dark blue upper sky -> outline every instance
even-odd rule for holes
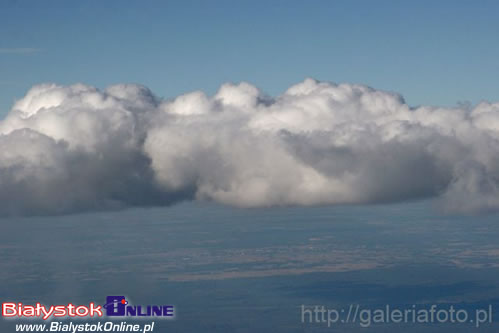
[[[305,77],[338,82],[364,83],[377,88],[401,92],[410,105],[426,104],[453,105],[461,101],[499,100],[497,89],[499,85],[499,44],[497,40],[499,22],[496,17],[499,7],[498,1],[195,1],[38,1],[0,1],[0,114],[4,116],[16,98],[20,98],[32,84],[49,81],[64,84],[81,82],[101,87],[120,82],[143,83],[160,96],[169,97],[197,88],[212,93],[222,82],[247,80],[274,96]]]

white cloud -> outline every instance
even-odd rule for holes
[[[273,99],[248,83],[224,84],[214,96],[207,96],[202,92],[192,92],[170,100],[157,99],[146,87],[135,85],[115,85],[103,91],[81,84],[66,86],[46,84],[33,87],[24,98],[16,102],[6,119],[0,123],[0,214],[58,214],[85,210],[110,209],[134,205],[162,205],[188,199],[211,200],[240,207],[388,202],[434,196],[442,209],[449,212],[466,213],[499,211],[499,104],[482,103],[474,107],[441,108],[424,106],[411,109],[400,95],[357,85],[328,83],[307,79]]]

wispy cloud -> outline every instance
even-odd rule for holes
[[[35,53],[40,51],[40,49],[36,48],[0,48],[0,54],[30,54]]]

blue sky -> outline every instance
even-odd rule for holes
[[[499,100],[497,89],[499,85],[499,46],[497,42],[499,1],[277,1],[266,1],[99,1],[72,2],[66,1],[34,2],[2,1],[0,7],[0,114],[5,115],[15,99],[20,98],[34,84],[42,82],[70,83],[81,82],[101,87],[120,82],[132,82],[144,84],[162,97],[171,97],[198,88],[212,94],[222,82],[245,80],[274,95],[306,77],[337,82],[364,83],[377,88],[401,92],[410,105],[428,104],[453,105],[461,101]]]

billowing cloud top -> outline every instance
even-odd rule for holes
[[[360,85],[325,83],[307,79],[273,99],[248,83],[224,84],[213,97],[198,91],[179,96],[171,100],[160,100],[143,86],[127,84],[112,86],[103,91],[81,84],[66,86],[47,84],[34,86],[23,99],[16,102],[8,116],[0,124],[0,215],[61,214],[82,211],[144,205],[164,205],[187,199],[204,199],[242,207],[388,202],[434,196],[444,211],[459,213],[499,211],[499,104],[482,103],[474,107],[440,108],[423,106],[411,109],[399,95]]]

